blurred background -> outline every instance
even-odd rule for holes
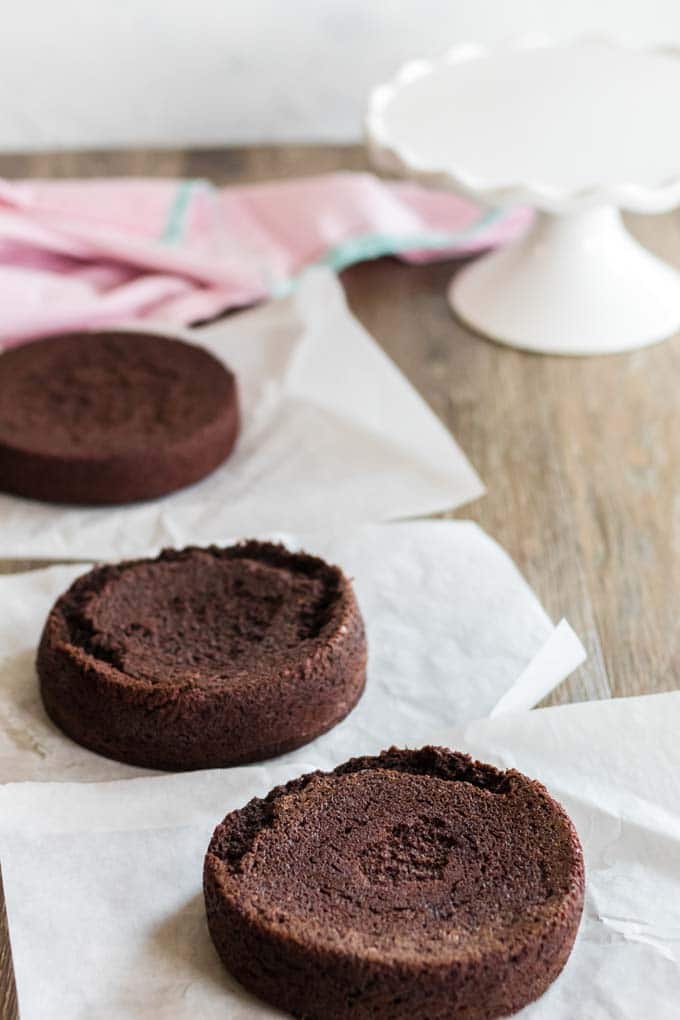
[[[455,41],[493,42],[539,31],[561,39],[584,33],[606,33],[628,42],[680,45],[680,0],[364,0],[118,0],[111,4],[88,0],[4,0],[0,33],[0,151],[11,152],[47,149],[98,148],[134,145],[212,145],[265,141],[358,141],[367,91],[409,57],[438,54]]]

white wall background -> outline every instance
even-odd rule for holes
[[[562,37],[587,32],[609,32],[627,40],[680,44],[680,0],[0,0],[0,147],[1,151],[128,145],[224,144],[237,141],[296,140],[353,140],[359,138],[365,92],[409,57],[439,53],[453,42],[469,40],[496,41],[538,29]]]

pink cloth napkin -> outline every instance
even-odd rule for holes
[[[339,269],[354,262],[393,253],[414,261],[463,255],[510,240],[525,227],[529,213],[522,209],[503,212],[482,209],[454,194],[427,190],[411,183],[382,181],[365,173],[338,173],[289,181],[216,189],[206,182],[144,179],[0,182],[0,343],[5,346],[48,333],[140,320],[183,325],[212,317],[225,310],[285,292],[308,264],[320,263]]]

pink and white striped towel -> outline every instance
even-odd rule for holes
[[[413,261],[464,255],[510,240],[526,226],[528,213],[522,209],[503,212],[482,209],[453,194],[428,190],[406,182],[384,182],[369,174],[348,172],[261,184],[216,189],[204,181],[132,179],[0,182],[0,345],[7,346],[41,335],[132,320],[183,325],[212,317],[229,308],[245,305],[287,291],[305,266],[321,263],[339,269],[356,261],[394,253]]]

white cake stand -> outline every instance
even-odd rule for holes
[[[630,49],[603,40],[583,40],[563,45],[534,40],[492,50],[476,46],[457,47],[440,60],[408,63],[394,80],[373,90],[366,119],[368,142],[373,159],[380,168],[465,193],[488,205],[529,204],[539,212],[525,237],[463,268],[451,284],[449,298],[455,313],[475,330],[498,341],[529,350],[563,354],[593,354],[626,350],[660,340],[680,329],[680,274],[636,243],[622,224],[620,208],[653,214],[680,204],[680,131],[676,120],[680,102],[680,58],[670,51]]]

